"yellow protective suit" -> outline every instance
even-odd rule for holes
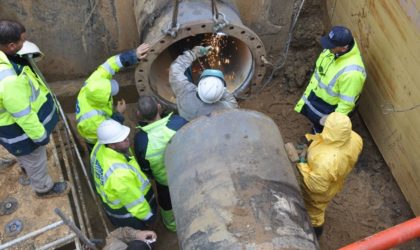
[[[363,142],[360,136],[352,130],[352,125],[350,120],[346,115],[336,112],[330,114],[326,120],[324,128],[322,133],[314,135],[306,135],[307,140],[313,140],[308,149],[307,163],[298,163],[297,166],[302,178],[300,183],[305,205],[312,223],[313,227],[321,227],[324,223],[325,211],[328,204],[342,188],[346,177],[351,171],[356,163],[363,146]]]

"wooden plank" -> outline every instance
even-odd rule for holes
[[[345,25],[351,29],[361,49],[368,74],[367,80],[361,99],[360,112],[378,147],[415,214],[420,216],[420,200],[417,196],[420,192],[420,159],[419,155],[420,143],[420,107],[411,111],[383,114],[383,105],[392,105],[397,109],[404,109],[412,107],[420,103],[420,0],[381,1],[367,0],[357,0],[347,1],[327,0],[327,6],[328,14],[331,19],[332,25]]]

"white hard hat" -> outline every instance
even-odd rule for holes
[[[109,144],[121,142],[125,140],[128,136],[130,131],[130,128],[121,124],[114,120],[110,119],[102,122],[99,126],[97,130],[98,143],[103,144]]]
[[[17,52],[17,54],[22,56],[32,54],[32,56],[36,62],[40,61],[44,56],[44,54],[42,53],[37,45],[29,41],[25,41],[23,44],[22,48]]]
[[[214,103],[220,100],[222,97],[225,91],[224,83],[223,82],[220,78],[211,76],[210,76],[203,78],[199,81],[197,91],[200,98],[203,102],[210,104]]]

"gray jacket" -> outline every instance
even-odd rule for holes
[[[196,85],[190,82],[184,73],[189,68],[196,57],[192,51],[188,50],[178,57],[170,66],[169,81],[172,89],[177,99],[177,106],[180,116],[189,121],[197,117],[210,114],[212,112],[217,110],[238,108],[238,105],[234,95],[226,91],[222,97],[218,102],[211,104],[205,103],[198,98],[196,89],[197,89]]]
[[[105,250],[125,250],[130,242],[135,240],[139,240],[137,237],[137,232],[140,231],[129,227],[121,227],[116,229],[109,234],[106,239],[106,246],[102,249]]]

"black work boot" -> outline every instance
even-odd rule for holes
[[[69,193],[70,189],[70,183],[67,181],[63,181],[65,182],[55,182],[53,186],[49,191],[40,193],[41,192],[35,192],[36,194],[36,198],[44,199],[49,198],[61,196],[63,196]]]
[[[322,225],[318,227],[313,227],[317,238],[319,240],[323,232],[323,225]]]

